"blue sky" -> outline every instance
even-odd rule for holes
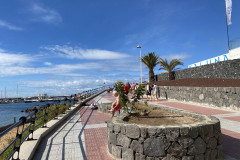
[[[0,6],[0,89],[3,97],[5,97],[5,87],[7,91],[7,97],[13,97],[17,96],[17,85],[18,87],[18,96],[26,96],[37,95],[40,93],[47,93],[50,95],[73,94],[80,92],[82,90],[99,86],[110,84],[118,80],[136,82],[140,80],[139,65],[139,49],[136,48],[137,44],[141,46],[143,55],[149,52],[154,52],[164,58],[181,58],[185,64],[183,68],[186,68],[190,64],[223,54],[228,52],[226,31],[225,4],[225,0],[181,0],[171,0],[167,1],[163,0],[93,0],[90,1],[80,0],[65,1],[61,0],[16,0],[12,1],[6,0],[1,0]],[[240,37],[240,21],[238,20],[240,13],[240,1],[233,0],[232,23],[229,27],[230,40],[236,38]],[[148,69],[143,65],[143,72],[144,80],[148,80]],[[158,65],[155,69],[155,75],[160,73]]]

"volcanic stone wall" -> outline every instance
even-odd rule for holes
[[[180,70],[173,72],[174,77],[175,79],[194,78],[219,78],[236,79],[240,78],[240,59],[234,59],[236,60],[232,60],[224,61],[220,62],[206,65]],[[155,80],[157,81],[168,80],[168,73],[161,73],[163,74],[155,75]]]
[[[224,108],[230,108],[236,110],[240,110],[240,87],[190,87],[170,86],[158,86],[158,94],[160,98],[168,99],[172,99],[176,100],[194,102],[201,103],[209,105],[211,105]]]
[[[204,159],[219,160],[223,159],[222,148],[222,141],[220,127],[220,123],[218,119],[214,117],[196,114],[193,113],[180,111],[176,109],[172,112],[180,113],[183,115],[191,116],[199,120],[196,122],[187,124],[165,125],[156,126],[131,124],[125,122],[124,119],[128,116],[123,115],[113,118],[111,122],[108,125],[108,147],[109,151],[114,157],[123,159],[124,160],[170,160],[168,159],[177,160],[185,160]]]

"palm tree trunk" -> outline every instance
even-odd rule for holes
[[[169,72],[168,79],[169,80],[173,80],[172,72]]]
[[[153,69],[149,69],[149,83],[153,83],[155,81],[154,77],[154,73]]]

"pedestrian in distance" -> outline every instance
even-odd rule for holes
[[[125,92],[127,96],[129,92],[129,88],[128,84],[130,83],[126,82],[124,88],[124,90]]]

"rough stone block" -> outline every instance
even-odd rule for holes
[[[107,123],[108,130],[109,132],[113,132],[113,123],[109,122],[111,123]]]
[[[207,148],[214,149],[216,148],[217,144],[217,139],[215,137],[211,137],[213,138],[210,138],[207,144]]]
[[[112,154],[117,158],[121,158],[122,152],[122,147],[112,145]]]
[[[130,138],[139,138],[140,136],[140,130],[138,126],[136,125],[127,125],[126,128],[126,135]]]
[[[119,145],[125,147],[129,147],[131,142],[131,139],[129,138],[125,135],[119,134],[117,137],[117,145]]]
[[[139,153],[143,154],[143,145],[139,142],[135,140],[133,140],[130,146],[131,149],[136,152]]]
[[[126,134],[126,128],[123,124],[121,127],[121,134]]]
[[[176,139],[178,138],[180,133],[179,128],[166,128],[165,131],[166,136],[167,140],[172,141],[178,140]]]
[[[168,155],[161,160],[180,160],[180,159],[173,156],[169,154],[166,154]]]
[[[180,137],[178,140],[179,144],[184,148],[188,148],[192,143],[193,145],[194,140],[192,138],[188,137]]]
[[[194,156],[184,156],[183,155],[182,160],[194,160]]]
[[[221,145],[223,143],[222,139],[222,135],[220,134],[217,139],[218,145]]]
[[[185,156],[187,152],[187,150],[182,147],[182,146],[175,142],[174,141],[167,151],[170,155],[181,157]]]
[[[200,127],[199,134],[203,140],[207,143],[210,138],[214,136],[214,134],[213,125],[204,125]]]
[[[147,156],[152,157],[156,157],[165,156],[166,153],[165,152],[163,139],[159,137],[157,138],[149,138],[144,141],[144,154]]]
[[[135,156],[135,160],[145,160],[146,158],[144,157],[146,156],[139,153],[136,153]]]
[[[217,150],[216,149],[212,150],[213,149],[207,149],[205,155],[205,160],[217,160]]]
[[[114,131],[115,133],[119,133],[121,129],[121,125],[117,124],[114,124]]]
[[[134,155],[133,150],[132,150],[128,148],[124,148],[126,147],[122,148],[122,160],[134,160]]]
[[[153,136],[157,135],[157,128],[148,128],[147,132],[149,133],[147,134],[151,137],[155,137]]]
[[[223,146],[222,145],[218,145],[217,148],[217,159],[219,160],[223,160]]]
[[[188,155],[196,155],[204,153],[206,150],[206,144],[203,140],[202,138],[198,137],[194,142],[191,146],[190,144],[187,154],[188,152]]]
[[[204,100],[204,94],[200,94],[199,96],[199,100]]]
[[[189,134],[189,130],[190,132],[189,127],[183,127],[185,128],[180,128],[180,135],[183,136],[188,136]]]
[[[195,160],[204,160],[204,155],[202,154],[198,155],[196,155],[194,159]]]
[[[114,133],[109,133],[109,137],[107,138],[109,138],[109,142],[114,145],[117,145],[117,135]]]
[[[199,131],[198,127],[191,127],[189,133],[190,137],[193,138],[197,138],[198,136],[198,129]]]
[[[111,145],[109,141],[108,143],[108,150],[112,155],[112,143]]]

